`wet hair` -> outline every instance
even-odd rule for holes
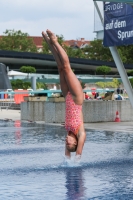
[[[77,148],[78,145],[73,145],[71,148],[67,147],[67,150],[70,152],[76,152]]]
[[[73,146],[69,148],[68,146],[67,149],[69,152],[76,152],[78,144],[78,140],[74,133],[72,133],[74,136],[77,142],[76,146],[74,143]]]

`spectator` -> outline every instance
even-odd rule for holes
[[[117,94],[120,94],[120,87],[118,87],[117,90]]]
[[[97,91],[94,97],[94,99],[97,99],[99,97],[99,93]]]
[[[90,99],[89,95],[85,92],[85,98],[86,100]]]
[[[115,100],[124,100],[124,98],[119,94],[115,94],[114,96]]]

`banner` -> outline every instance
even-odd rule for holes
[[[104,5],[104,37],[103,44],[105,47],[114,46],[128,45],[133,44],[133,8],[131,5],[124,3],[115,3],[105,2]]]

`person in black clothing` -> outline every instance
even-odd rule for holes
[[[118,86],[117,90],[117,94],[120,94],[120,88]]]

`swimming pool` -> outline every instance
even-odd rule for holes
[[[87,137],[83,152],[81,163],[74,163],[73,159],[69,162],[65,162],[64,155],[64,147],[65,135],[66,133],[63,127],[59,126],[51,126],[34,123],[20,123],[19,121],[13,122],[8,122],[0,120],[0,125],[0,192],[0,200],[7,200],[11,199],[16,200],[77,200],[95,199],[110,200],[126,199],[128,200],[133,198],[133,134],[102,131],[95,131],[87,130]]]

